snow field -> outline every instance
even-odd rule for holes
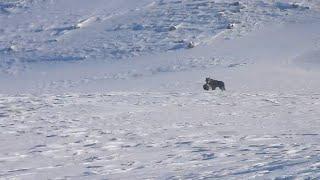
[[[34,96],[24,95],[5,97],[1,96],[1,131],[0,138],[5,146],[1,146],[1,166],[0,177],[5,178],[32,179],[37,178],[52,178],[56,179],[67,178],[77,179],[94,178],[129,179],[133,177],[137,179],[145,178],[172,179],[180,178],[187,179],[203,179],[208,178],[231,179],[252,179],[261,177],[275,179],[308,177],[316,179],[320,177],[319,154],[320,149],[319,140],[320,136],[319,131],[319,94],[273,94],[265,93],[253,94],[230,92],[168,93],[115,92],[104,94],[75,94]]]

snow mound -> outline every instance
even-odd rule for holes
[[[275,5],[276,7],[282,10],[296,9],[303,10],[309,9],[309,7],[307,7],[300,5],[296,3],[290,3],[280,2],[276,2]]]

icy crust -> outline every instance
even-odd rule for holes
[[[38,96],[28,95],[10,96],[0,95],[0,139],[3,144],[0,148],[0,179],[99,179],[103,178],[114,179],[224,179],[318,179],[320,175],[319,112],[319,94],[244,93],[231,92],[223,93],[167,93],[112,92],[104,94],[84,94],[42,95]]]
[[[0,26],[0,50],[1,60],[0,65],[2,69],[15,67],[24,69],[26,62],[65,61],[104,60],[115,60],[142,55],[183,49],[209,43],[218,36],[225,36],[225,38],[232,38],[243,35],[266,22],[282,22],[290,17],[296,20],[303,16],[312,16],[314,10],[305,5],[300,5],[289,3],[265,1],[249,1],[241,2],[201,0],[167,0],[149,1],[135,8],[125,8],[121,10],[117,8],[110,10],[107,3],[97,0],[90,4],[79,1],[73,9],[72,2],[64,3],[57,1],[24,1],[1,1],[0,6],[0,20],[5,26]],[[20,10],[6,13],[7,9]]]

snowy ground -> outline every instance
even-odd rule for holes
[[[0,0],[0,179],[320,179],[320,60],[320,5],[318,1],[265,0],[261,1],[245,0],[239,4],[225,0],[107,0],[88,0]],[[227,91],[203,91],[202,86],[207,76],[225,81]],[[187,49],[190,41],[196,44],[195,48]]]
[[[70,178],[77,179],[82,178],[143,179],[204,179],[208,178],[245,179],[264,177],[287,179],[298,177],[319,178],[320,174],[319,167],[320,140],[319,127],[320,108],[319,104],[320,94],[284,94],[210,93],[201,92],[197,93],[149,93],[133,92],[129,93],[112,92],[103,94],[78,94],[30,96],[26,95],[1,97],[1,118],[6,118],[1,123],[2,132],[1,137],[1,167],[0,175],[5,178],[36,179],[46,179],[52,177],[59,179]]]

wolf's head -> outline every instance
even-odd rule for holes
[[[208,84],[204,84],[203,87],[203,89],[208,91],[209,89],[209,85]]]
[[[206,83],[209,83],[211,79],[211,78],[208,77],[205,79]]]

